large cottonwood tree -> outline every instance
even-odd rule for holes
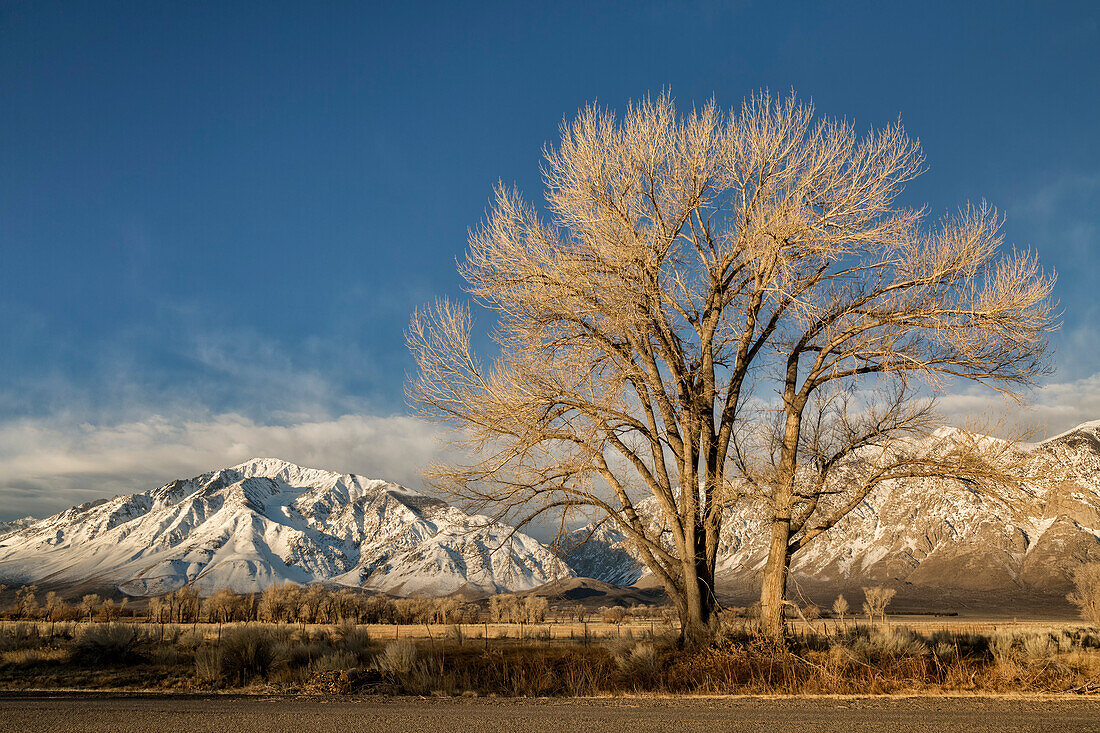
[[[1016,396],[1046,370],[1046,332],[1053,326],[1052,283],[1031,253],[1001,252],[1000,218],[984,203],[929,226],[925,211],[898,204],[904,184],[922,172],[923,154],[898,123],[860,136],[848,122],[815,118],[811,105],[763,94],[725,115],[712,103],[681,116],[667,95],[631,106],[624,116],[591,106],[562,128],[561,140],[544,153],[545,217],[514,191],[501,187],[483,225],[472,233],[462,273],[475,300],[497,315],[500,355],[487,366],[472,352],[470,310],[445,300],[415,314],[407,336],[420,368],[409,394],[426,415],[454,424],[468,441],[470,461],[434,467],[436,485],[524,521],[548,512],[591,511],[618,525],[677,606],[686,640],[705,638],[713,621],[715,565],[723,519],[732,504],[747,501],[762,514],[770,552],[760,593],[765,627],[779,634],[791,556],[839,521],[880,483],[906,476],[953,476],[973,483],[999,474],[963,442],[928,441],[934,418],[925,397],[952,380],[979,382]]]

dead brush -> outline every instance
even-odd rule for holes
[[[635,690],[650,690],[659,689],[662,685],[662,672],[666,655],[656,644],[649,642],[639,642],[621,650],[613,656],[624,688]]]
[[[277,659],[275,641],[265,628],[245,626],[232,630],[226,634],[218,645],[221,658],[221,673],[224,678],[242,685],[256,678],[267,678]]]
[[[18,622],[9,624],[4,624],[0,633],[0,651],[7,651],[36,648],[42,645],[43,641],[37,625],[27,622]]]
[[[93,667],[110,666],[133,663],[140,658],[140,648],[144,639],[139,630],[132,625],[116,623],[91,624],[82,630],[72,642],[71,655],[74,662],[79,665]]]
[[[380,672],[397,676],[405,676],[412,672],[417,662],[418,652],[416,645],[412,642],[407,640],[396,640],[387,643],[382,652],[375,660],[375,665]]]
[[[363,627],[352,625],[337,627],[334,646],[355,657],[359,665],[368,666],[380,650],[380,645],[372,639],[368,630]]]

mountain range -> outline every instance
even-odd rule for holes
[[[422,594],[441,595],[459,591],[487,593],[526,590],[572,574],[560,559],[539,541],[483,516],[470,515],[440,500],[388,482],[302,467],[277,459],[255,459],[236,466],[173,482],[153,490],[78,506],[0,536],[0,576],[9,582],[31,582],[63,586],[114,587],[134,597],[160,594],[190,583],[205,593],[224,587],[240,592],[257,590],[277,582],[325,582],[370,588],[398,595]]]
[[[1063,595],[1071,588],[1073,571],[1084,562],[1100,560],[1100,421],[1094,421],[1041,442],[1022,446],[1028,463],[1039,474],[1059,477],[1013,496],[1007,501],[944,479],[906,479],[883,484],[833,529],[817,538],[792,559],[792,580],[837,585],[883,582],[922,588],[980,593],[992,591]],[[564,557],[576,573],[624,585],[644,581],[647,572],[620,531],[607,523],[577,530]],[[727,511],[719,547],[718,575],[724,585],[751,586],[765,565],[767,530],[760,507],[745,502]]]
[[[206,593],[225,586],[240,592],[256,590],[275,582],[321,582],[369,588],[398,595],[527,591],[578,576],[620,586],[653,584],[624,535],[609,524],[578,529],[557,550],[488,517],[469,514],[438,499],[384,481],[302,467],[276,459],[254,459],[239,465],[172,482],[153,490],[77,506],[43,520],[22,519],[0,526],[0,580],[8,584],[33,582],[58,587],[111,587],[133,596],[156,595],[190,583]],[[1100,420],[1024,448],[1033,466],[1059,479],[1006,502],[942,479],[913,479],[884,484],[844,520],[805,548],[792,562],[793,582],[844,584],[886,583],[905,588],[972,593],[1027,593],[1065,596],[1075,567],[1100,558]],[[745,503],[727,512],[719,552],[719,579],[723,586],[752,587],[765,561],[764,527],[759,508]]]

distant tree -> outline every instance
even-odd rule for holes
[[[845,597],[842,594],[837,596],[832,605],[832,610],[834,614],[839,620],[842,625],[849,610],[849,604]]]
[[[86,620],[91,621],[101,602],[101,597],[97,594],[87,594],[82,597],[80,604],[81,610]]]
[[[490,620],[500,623],[522,623],[526,620],[520,599],[512,594],[500,594],[490,597],[489,610]]]
[[[37,617],[40,610],[40,605],[37,599],[37,586],[31,585],[23,585],[16,593],[16,604],[17,612],[19,617],[28,619]]]
[[[523,610],[526,622],[532,624],[545,622],[549,610],[549,604],[547,599],[543,597],[533,596],[529,596],[524,599]]]
[[[627,610],[623,607],[617,605],[603,610],[602,619],[605,623],[615,624],[617,626],[621,625],[628,615]]]
[[[208,621],[216,623],[227,623],[235,618],[240,602],[239,596],[229,588],[223,588],[202,601],[202,611]]]
[[[320,621],[327,599],[327,594],[323,585],[318,583],[308,585],[305,591],[301,594],[300,601],[302,615],[301,620],[307,623],[316,623]]]
[[[802,617],[812,629],[814,622],[821,617],[821,609],[816,605],[811,603],[802,608],[801,612]]]
[[[1074,591],[1067,595],[1067,599],[1079,609],[1082,618],[1094,627],[1100,626],[1100,563],[1088,563],[1077,568],[1073,575]]]
[[[169,623],[171,620],[171,608],[165,597],[161,596],[154,596],[149,599],[147,606],[147,611],[150,621],[161,624]]]
[[[946,477],[997,492],[1013,472],[974,441],[932,441],[939,420],[929,399],[955,381],[984,384],[1016,398],[1050,370],[1046,335],[1056,324],[1053,283],[1030,252],[1002,253],[1001,216],[984,203],[929,226],[924,211],[899,204],[904,185],[924,169],[922,149],[897,123],[861,136],[844,120],[816,120],[812,105],[762,94],[726,115],[712,102],[681,116],[667,95],[632,105],[624,116],[590,106],[565,126],[543,163],[547,218],[517,192],[500,188],[484,225],[472,232],[462,273],[475,300],[494,312],[500,357],[488,365],[474,354],[470,309],[445,301],[415,314],[407,334],[419,368],[409,395],[425,416],[447,422],[466,438],[469,459],[435,467],[429,476],[437,487],[476,506],[493,506],[521,526],[550,511],[591,513],[622,531],[678,609],[683,640],[700,643],[713,633],[716,560],[728,508],[742,502],[756,507],[767,552],[760,597],[762,626],[771,637],[781,636],[791,559],[860,505],[877,486],[903,477]]]
[[[885,624],[885,610],[896,593],[895,589],[879,586],[874,587],[864,587],[865,601],[863,607],[864,611],[868,616],[872,625],[876,616]]]
[[[170,614],[175,622],[180,623],[197,622],[201,614],[202,600],[197,589],[189,585],[184,585],[167,596],[167,601],[171,610]]]
[[[265,589],[262,594],[259,606],[260,616],[265,620],[275,622],[290,622],[298,620],[300,605],[301,589],[291,581],[279,584],[274,584]]]
[[[59,620],[67,613],[68,605],[55,590],[47,593],[44,605],[45,617],[47,621],[54,621]]]

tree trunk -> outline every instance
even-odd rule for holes
[[[776,518],[773,522],[767,562],[765,567],[761,591],[761,623],[764,634],[773,641],[782,638],[784,628],[784,601],[788,577],[790,558],[789,554],[790,520],[786,518]]]
[[[713,637],[716,618],[715,614],[716,600],[713,591],[713,573],[704,565],[694,567],[693,579],[685,583],[683,604],[677,604],[681,622],[680,643],[686,647],[697,647],[706,644]]]

